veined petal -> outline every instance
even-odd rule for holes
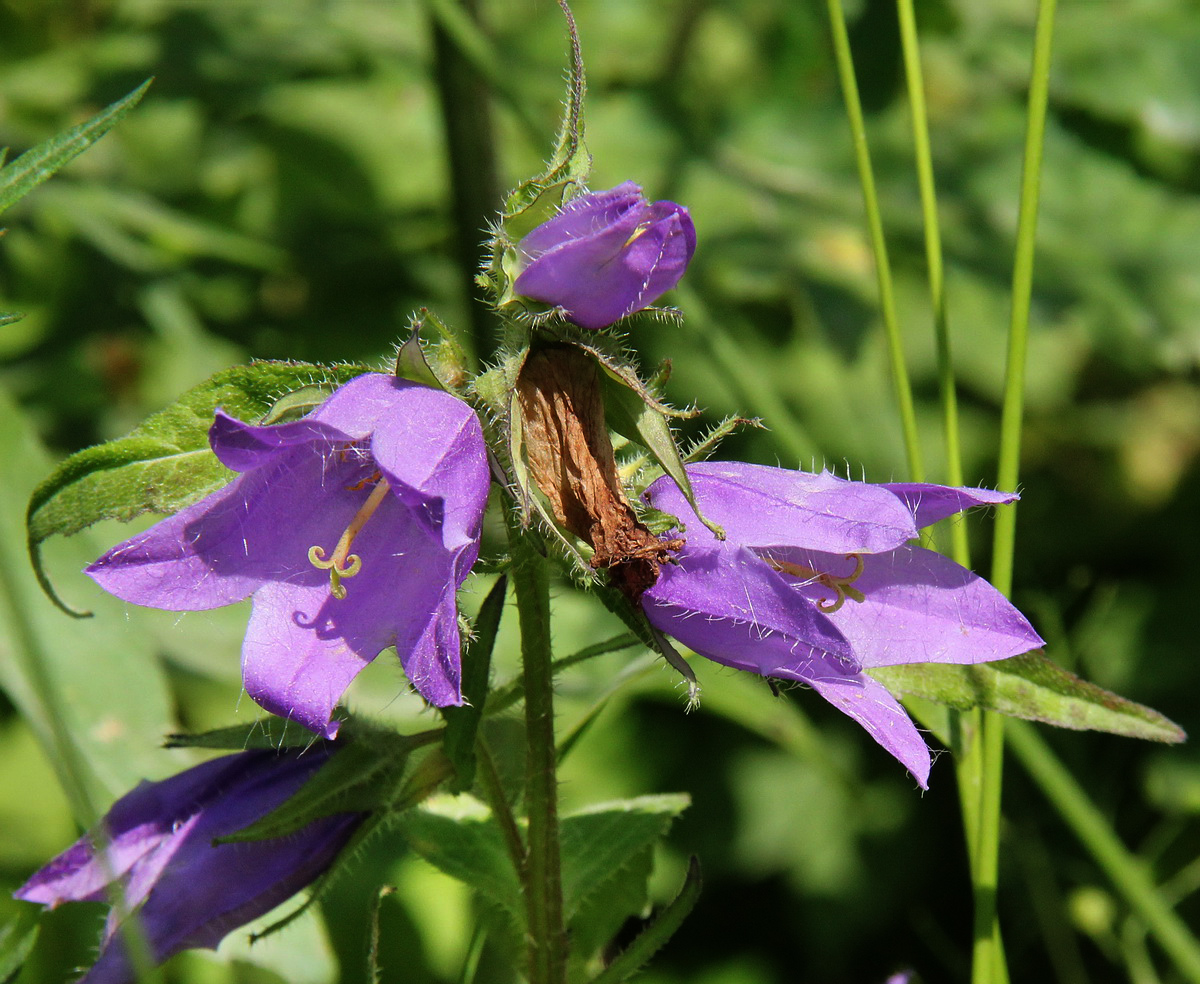
[[[731,541],[755,548],[798,547],[837,553],[874,553],[892,550],[918,535],[910,510],[895,494],[879,486],[840,479],[827,472],[815,473],[736,462],[705,462],[686,466],[698,502],[706,518],[722,526]],[[645,493],[652,506],[687,521],[689,538],[712,536],[698,521],[690,521],[694,513],[670,477],[656,480]]]
[[[335,543],[368,494],[350,495],[345,491],[370,472],[364,457],[343,455],[333,449],[298,446],[287,449],[269,465],[241,475],[230,484],[108,551],[85,570],[108,592],[136,604],[176,611],[206,610],[242,600],[266,582],[279,579],[315,585],[328,578],[307,562],[309,546]]]
[[[816,665],[825,667],[828,672],[858,672],[850,646],[833,624],[781,577],[747,549],[714,540],[702,549],[693,549],[691,540],[678,557],[678,565],[664,565],[658,581],[643,595],[642,605],[651,623],[705,657],[717,662],[765,675],[804,680]]]
[[[645,203],[641,187],[630,180],[610,190],[588,194],[568,202],[557,215],[537,227],[522,239],[518,248],[526,263],[538,257],[562,243],[590,236],[618,222],[632,210],[639,210]],[[629,225],[626,235],[631,234],[637,223],[635,218]]]
[[[880,485],[900,498],[912,512],[917,526],[923,528],[950,516],[976,506],[998,505],[1007,504],[1020,499],[1018,494],[981,488],[951,487],[925,483],[885,483]]]
[[[825,699],[857,722],[885,749],[906,767],[923,789],[927,788],[931,762],[929,749],[916,727],[896,699],[883,685],[863,674],[852,677],[831,675],[823,677],[815,676],[806,681]]]
[[[373,432],[371,454],[395,492],[442,541],[449,550],[476,540],[491,481],[480,422],[469,406],[451,395],[427,387],[411,386],[404,390],[389,413],[385,424]]]
[[[243,648],[243,677],[248,694],[265,708],[328,737],[336,735],[337,723],[331,721],[333,710],[356,675],[383,650],[394,645],[404,663],[437,617],[444,617],[447,596],[452,606],[456,582],[455,555],[445,549],[434,532],[416,519],[401,500],[390,496],[376,511],[352,546],[362,563],[359,575],[341,581],[347,595],[339,599],[331,595],[328,575],[320,571],[316,582],[271,582],[255,593],[253,611]],[[441,706],[461,703],[456,619],[452,646],[445,630],[434,640],[440,647],[409,678],[426,699]],[[445,670],[435,675],[431,668],[435,663]]]
[[[310,416],[282,424],[260,425],[249,424],[231,416],[218,408],[209,432],[210,446],[221,462],[231,469],[240,472],[245,472],[268,465],[277,457],[291,448],[301,445],[346,443],[361,439]]]
[[[851,585],[866,597],[861,603],[848,598],[839,609],[827,616],[847,639],[864,667],[933,662],[969,664],[1003,659],[1033,650],[1044,643],[1025,617],[988,582],[940,554],[908,544],[889,553],[864,557],[862,574]],[[848,558],[795,550],[782,558],[821,572],[844,573]],[[814,602],[832,600],[832,592],[823,585],[811,581],[798,583],[798,590]]]

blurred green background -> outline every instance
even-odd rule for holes
[[[0,143],[18,152],[91,115],[153,74],[150,94],[111,134],[6,215],[0,250],[0,307],[26,316],[0,331],[4,619],[0,636],[0,919],[18,911],[7,893],[76,834],[42,746],[15,647],[52,661],[108,800],[141,776],[164,776],[186,760],[154,747],[163,730],[254,720],[255,708],[239,694],[237,656],[245,612],[183,617],[131,611],[90,591],[77,569],[128,530],[113,526],[53,547],[50,565],[66,597],[98,613],[80,624],[45,608],[23,559],[20,522],[27,493],[58,456],[123,432],[212,371],[251,357],[377,361],[387,356],[414,310],[426,305],[473,336],[478,359],[491,350],[487,313],[473,309],[463,268],[493,202],[548,155],[559,113],[566,49],[561,14],[551,0],[476,0],[486,42],[454,43],[463,8],[446,0],[0,0]],[[1200,653],[1195,641],[1200,544],[1200,7],[1195,0],[1064,0],[1059,9],[1038,244],[1015,598],[1041,629],[1055,661],[1200,729]],[[706,410],[696,430],[730,412],[761,417],[769,427],[729,441],[728,457],[832,469],[877,481],[904,477],[904,456],[879,327],[873,269],[823,4],[788,0],[577,0],[588,77],[587,134],[597,189],[631,179],[692,209],[701,246],[675,301],[687,314],[683,329],[643,331],[632,340],[647,367],[671,359],[670,399]],[[644,978],[647,984],[864,984],[911,966],[930,984],[964,980],[970,955],[970,900],[952,766],[943,758],[925,795],[862,731],[807,692],[774,699],[760,682],[704,664],[702,711],[687,716],[673,676],[655,665],[632,676],[568,760],[562,790],[568,805],[652,791],[688,791],[694,800],[659,857],[656,896],[668,899],[693,851],[705,866],[701,904]],[[992,484],[1033,20],[1033,0],[917,2],[947,262],[948,299],[970,484]],[[1181,981],[1015,763],[1006,781],[1002,911],[1014,981]],[[318,921],[235,957],[184,956],[171,964],[171,981],[365,982],[366,906],[381,882],[400,887],[381,907],[383,979],[416,984],[456,980],[472,927],[466,891],[412,856],[393,861],[382,847],[333,889]],[[848,11],[930,476],[944,476],[924,250],[894,6],[888,0],[863,0]],[[1123,840],[1146,861],[1191,925],[1200,924],[1200,754],[1100,735],[1047,735]],[[101,910],[71,906],[51,919],[21,982],[59,981],[90,956]],[[637,657],[636,650],[590,661],[561,680],[563,727],[580,718]],[[394,660],[383,659],[349,693],[350,706],[407,721],[418,713]],[[556,641],[563,654],[620,631],[596,602],[560,587]],[[987,517],[971,518],[976,568],[986,570]],[[475,52],[485,80],[460,85],[462,52]],[[16,611],[34,612],[35,636],[17,637]]]

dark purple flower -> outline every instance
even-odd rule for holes
[[[394,645],[411,684],[437,706],[461,704],[460,643],[455,594],[477,557],[479,530],[490,484],[480,421],[466,404],[446,393],[381,374],[364,374],[341,387],[307,417],[278,425],[252,426],[218,411],[209,435],[212,448],[223,463],[241,474],[227,486],[107,552],[86,570],[106,590],[132,603],[176,611],[212,609],[253,596],[253,609],[243,647],[243,679],[249,695],[265,708],[331,738],[338,731],[332,710],[351,681],[381,650]]]
[[[979,663],[1026,653],[1043,643],[1029,623],[991,584],[943,556],[910,543],[920,528],[973,506],[1008,503],[1018,496],[989,490],[920,484],[870,484],[780,468],[710,461],[686,468],[702,513],[727,531],[722,542],[700,523],[690,523],[677,565],[664,565],[659,580],[642,598],[650,622],[708,659],[766,676],[803,682],[859,723],[926,787],[931,762],[928,747],[896,699],[864,669],[911,663]],[[664,477],[649,487],[646,498],[658,509],[682,517],[691,512],[675,484]]]
[[[687,209],[670,201],[646,202],[639,185],[627,181],[611,190],[588,194],[569,202],[558,215],[534,229],[518,244],[519,262],[523,268],[513,285],[515,293],[562,308],[570,320],[585,328],[599,329],[650,305],[679,282],[697,246],[695,230]]]
[[[346,812],[316,819],[297,832],[275,839],[214,845],[213,840],[240,831],[271,812],[298,791],[332,754],[326,749],[287,752],[249,751],[214,759],[161,782],[143,782],[115,803],[102,822],[109,847],[100,857],[92,838],[87,835],[36,873],[14,896],[51,907],[70,901],[105,901],[112,881],[120,882],[127,910],[138,907],[141,927],[157,963],[187,948],[214,948],[226,934],[266,913],[309,884],[331,864],[364,815]],[[79,984],[123,984],[134,979],[116,910],[111,910],[98,960]]]

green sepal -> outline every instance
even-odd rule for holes
[[[434,314],[423,307],[410,323],[410,334],[397,350],[394,373],[397,377],[457,394],[461,392],[469,380],[466,353],[452,331]]]
[[[103,519],[129,520],[147,512],[170,513],[186,507],[229,482],[234,475],[220,463],[209,447],[208,434],[217,408],[246,421],[275,417],[276,405],[296,391],[314,387],[327,392],[370,370],[362,365],[325,366],[286,362],[258,362],[225,370],[184,393],[176,403],[150,416],[127,436],[77,452],[63,461],[32,493],[26,516],[28,548],[38,581],[47,595],[67,613],[79,615],[59,599],[41,563],[40,544],[52,534],[71,535]]]
[[[306,747],[314,743],[313,733],[296,722],[270,715],[252,723],[194,733],[174,733],[167,735],[163,743],[164,748],[199,748],[236,751],[249,750],[281,750],[287,748]]]
[[[274,810],[245,828],[217,839],[217,843],[237,843],[288,836],[318,819],[342,812],[383,812],[400,798],[410,757],[414,751],[435,741],[440,737],[440,730],[406,737],[358,720],[343,723],[344,739],[338,739],[342,746],[293,796]]]
[[[698,860],[694,855],[690,857],[684,883],[675,899],[660,911],[628,947],[615,957],[604,971],[592,980],[591,984],[621,984],[640,971],[677,930],[698,902],[702,886],[701,868]]]
[[[16,979],[36,944],[40,928],[39,911],[31,907],[24,907],[0,929],[0,984],[9,984]]]
[[[501,576],[486,596],[472,627],[473,635],[464,645],[462,661],[462,686],[464,702],[461,706],[442,708],[442,714],[446,723],[443,739],[443,750],[456,771],[450,788],[453,793],[467,791],[473,783],[476,769],[475,743],[488,695],[492,651],[499,628],[507,591],[507,577]]]
[[[1077,730],[1092,730],[1168,743],[1182,742],[1187,736],[1177,725],[1153,709],[1126,699],[1083,680],[1054,664],[1040,650],[993,663],[968,666],[949,664],[920,664],[874,668],[867,672],[897,695],[916,697],[964,711],[978,706],[1011,716]]]
[[[71,128],[32,148],[0,169],[0,213],[5,210],[48,178],[101,137],[139,102],[153,80],[148,79],[134,90],[86,122]]]

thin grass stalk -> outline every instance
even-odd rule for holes
[[[877,276],[880,306],[900,415],[910,480],[923,482],[924,476],[914,404],[906,366],[897,314],[890,266],[869,151],[861,103],[858,91],[842,0],[826,0],[836,63],[852,137]]]
[[[1200,942],[1180,917],[1173,911],[1154,882],[1145,863],[1127,850],[1072,775],[1059,761],[1032,725],[1016,719],[1006,729],[1007,742],[1020,763],[1059,815],[1097,862],[1126,903],[1160,945],[1184,979],[1193,984],[1200,984]]]
[[[1039,0],[1030,85],[1014,265],[1004,398],[1001,417],[998,488],[1016,491],[1019,473],[1026,368],[1036,232],[1056,0]],[[999,935],[996,901],[998,882],[1000,815],[1004,742],[1004,717],[990,712],[982,716],[983,779],[977,861],[974,872],[977,896],[971,984],[992,984],[1008,980]],[[1015,506],[1000,511],[995,524],[992,582],[1003,594],[1011,596],[1017,511]]]

